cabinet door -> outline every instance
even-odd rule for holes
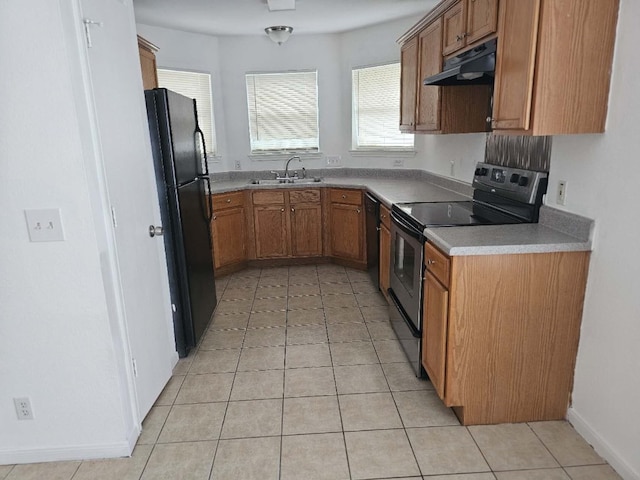
[[[388,294],[387,291],[389,287],[390,279],[390,252],[391,248],[390,233],[389,229],[382,223],[380,228],[379,245],[380,249],[379,254],[379,279],[380,289],[385,296],[385,298]]]
[[[417,97],[418,104],[417,109],[417,120],[416,130],[425,131],[436,131],[440,129],[440,95],[441,89],[437,86],[422,86],[422,80],[427,77],[441,72],[442,68],[442,18],[439,18],[428,26],[419,36],[419,49],[420,71],[418,78],[418,89],[419,93]]]
[[[151,45],[146,40],[139,36],[138,37],[138,43],[139,57],[144,90],[156,88],[158,87],[157,73],[155,52],[152,49]]]
[[[496,72],[494,86],[493,129],[511,129],[528,130],[530,125],[531,108],[533,91],[534,75],[540,6],[540,0],[519,0],[518,2],[502,1],[499,8],[499,39],[496,60]]]
[[[424,317],[422,347],[422,363],[439,397],[444,400],[445,396],[445,373],[448,306],[448,290],[441,285],[431,273],[427,272],[424,284]]]
[[[417,85],[418,79],[418,37],[414,37],[401,48],[401,91],[400,114],[400,130],[405,131],[413,131],[415,126]]]
[[[498,0],[468,0],[467,9],[466,34],[466,43],[470,44],[496,31],[497,27]]]
[[[443,42],[442,55],[447,55],[451,54],[465,46],[466,10],[465,5],[467,0],[460,0],[443,14]]]
[[[315,204],[292,204],[290,208],[291,240],[291,252],[293,256],[308,257],[322,255],[322,212],[321,203]]]
[[[243,208],[231,208],[215,213],[212,220],[212,231],[214,264],[216,269],[217,268],[247,260],[246,250],[245,231],[245,216]]]
[[[287,225],[288,214],[285,209],[284,205],[262,205],[254,207],[254,218],[255,238],[256,258],[275,258],[288,256]]]
[[[361,206],[332,203],[331,206],[331,248],[333,256],[340,258],[362,262],[365,261],[363,243],[364,217]]]

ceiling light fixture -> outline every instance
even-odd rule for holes
[[[271,40],[280,45],[287,41],[293,30],[293,28],[289,26],[273,26],[265,28],[265,31]]]

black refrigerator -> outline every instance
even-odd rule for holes
[[[166,89],[159,88],[145,91],[145,96],[156,180],[159,197],[173,314],[176,348],[180,357],[186,356],[202,337],[210,321],[217,302],[215,286],[210,225],[212,210],[204,137],[198,125],[196,101]]]

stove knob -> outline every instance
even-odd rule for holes
[[[528,177],[523,176],[519,178],[518,183],[519,186],[523,186],[523,187],[528,185],[529,181]]]
[[[488,172],[488,169],[483,167],[479,168],[476,168],[475,171],[475,176],[486,176]]]
[[[520,175],[515,173],[511,175],[510,179],[510,183],[518,183],[519,179],[520,179]]]

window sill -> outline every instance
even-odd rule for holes
[[[356,150],[351,150],[349,151],[352,156],[361,157],[415,157],[418,151],[412,150],[390,149],[358,149]]]
[[[322,159],[325,155],[321,152],[295,152],[283,153],[277,152],[279,153],[253,153],[248,155],[248,158],[252,161],[283,161],[288,159],[294,156],[299,156],[303,160],[307,160]]]

